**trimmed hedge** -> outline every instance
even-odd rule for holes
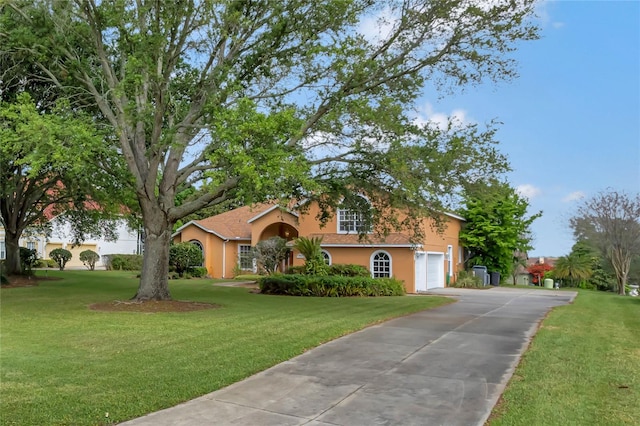
[[[142,267],[143,255],[127,254],[111,254],[109,255],[103,255],[103,262],[107,270],[141,271]]]
[[[258,280],[261,293],[268,294],[299,296],[334,297],[365,296],[397,296],[405,294],[405,289],[401,281],[391,278],[350,277],[338,276],[279,275],[264,276]]]
[[[329,275],[343,276],[352,277],[371,277],[371,274],[369,270],[363,266],[355,264],[332,264],[329,268]]]
[[[371,277],[371,274],[368,269],[363,266],[355,264],[333,264],[329,266],[328,275],[331,276],[363,277]],[[287,269],[286,274],[305,274],[306,270],[304,265],[299,266],[293,266]]]

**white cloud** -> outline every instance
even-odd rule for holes
[[[415,125],[422,125],[433,124],[443,131],[447,129],[449,121],[450,119],[454,125],[463,126],[473,122],[473,120],[469,118],[466,110],[460,108],[452,110],[450,114],[447,114],[443,112],[435,111],[432,105],[428,101],[422,108],[418,108],[418,116],[414,120]]]
[[[391,33],[398,18],[388,6],[386,6],[374,15],[370,15],[363,18],[358,25],[358,32],[364,36],[366,40],[374,44],[386,39]]]
[[[550,26],[556,29],[562,28],[565,24],[564,22],[558,21],[553,20],[549,9],[553,7],[554,0],[541,0],[536,3],[535,9],[535,14],[537,18],[541,25],[545,27]]]
[[[581,191],[574,191],[563,198],[562,201],[566,203],[574,201],[579,200],[585,197],[585,193]]]
[[[542,193],[541,189],[531,184],[524,184],[516,187],[516,190],[521,196],[525,197],[530,200],[534,198]]]

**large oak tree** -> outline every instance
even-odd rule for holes
[[[330,210],[348,187],[365,190],[380,213],[384,206],[401,207],[413,217],[434,214],[464,183],[505,171],[506,163],[495,147],[494,127],[451,126],[447,129],[416,124],[411,114],[415,101],[426,87],[442,91],[490,80],[510,79],[516,74],[509,54],[519,41],[536,38],[536,29],[528,20],[534,8],[534,0],[451,0],[329,1],[283,0],[154,1],[140,0],[43,0],[21,7],[24,25],[34,21],[52,28],[48,36],[23,48],[33,52],[54,51],[58,61],[40,64],[54,81],[71,76],[78,93],[89,93],[119,139],[121,151],[135,180],[134,188],[143,217],[146,237],[143,268],[136,300],[170,299],[167,281],[167,255],[173,223],[205,207],[236,200],[246,203],[272,198],[325,196],[323,206]],[[176,203],[176,195],[195,184],[198,196]],[[377,36],[363,30],[363,23],[376,20]],[[396,226],[410,226],[411,221],[390,221]]]

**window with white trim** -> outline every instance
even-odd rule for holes
[[[252,251],[250,245],[238,245],[238,264],[241,270],[254,270],[253,260],[253,256]]]
[[[4,241],[0,241],[0,259],[4,259],[6,258],[6,254],[5,243]]]
[[[353,205],[348,208],[338,208],[338,233],[366,233],[371,231],[370,216],[370,211],[371,207],[368,200],[361,196],[356,196],[352,203]]]
[[[325,250],[321,250],[323,251],[321,252],[325,262],[327,265],[331,265],[332,263],[332,261],[331,256],[329,252]]]
[[[371,271],[373,278],[390,278],[392,275],[392,264],[391,257],[388,252],[381,251],[377,251],[372,255],[371,260]]]
[[[28,241],[27,244],[27,249],[31,250],[35,250],[36,248],[36,243],[33,241]]]

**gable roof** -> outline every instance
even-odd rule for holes
[[[173,236],[177,235],[188,226],[192,225],[196,226],[206,232],[211,233],[225,240],[251,240],[251,223],[274,210],[280,208],[279,204],[268,203],[256,204],[258,205],[240,207],[220,214],[203,219],[191,221],[176,230]],[[289,210],[284,210],[297,217],[298,214]]]

